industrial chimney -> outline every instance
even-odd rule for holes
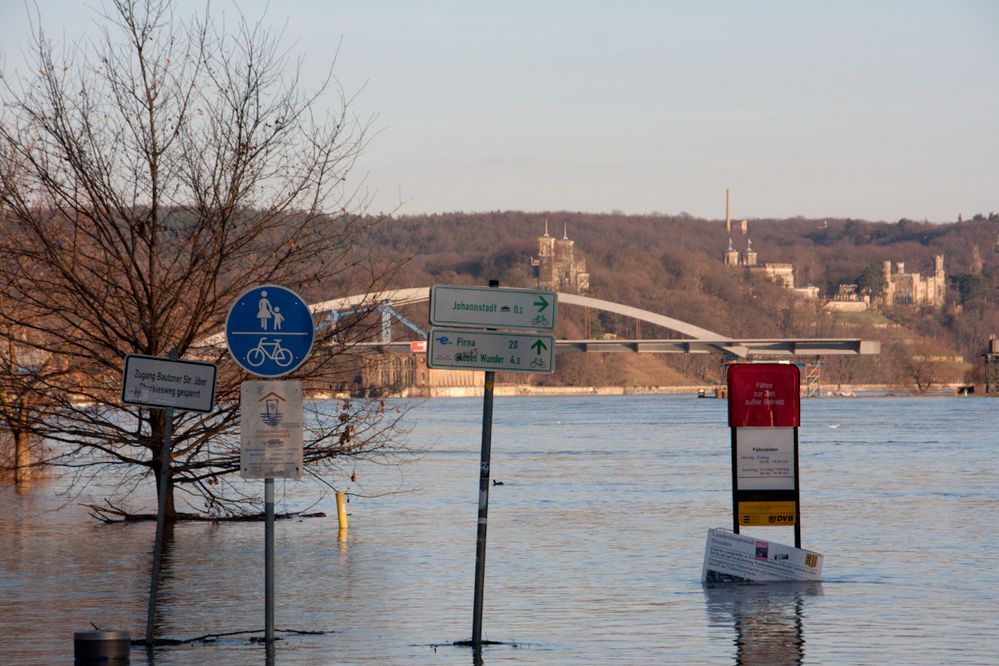
[[[731,229],[730,206],[730,193],[728,187],[726,190],[726,232],[729,237],[731,237]]]

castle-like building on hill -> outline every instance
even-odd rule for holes
[[[754,274],[761,275],[785,288],[794,292],[796,296],[803,298],[818,298],[818,288],[813,286],[795,287],[794,265],[790,263],[758,263],[758,253],[753,249],[751,239],[747,239],[746,249],[741,252],[734,249],[731,238],[730,238],[727,250],[723,254],[723,262],[725,266],[734,267],[741,267]]]
[[[893,273],[891,260],[885,260],[883,264],[884,284],[883,307],[889,309],[893,307],[910,305],[928,307],[942,307],[945,301],[946,287],[946,277],[944,267],[944,255],[935,255],[934,260],[934,274],[924,277],[918,273],[906,273],[904,262],[896,262],[897,271]]]
[[[885,310],[901,306],[944,307],[946,295],[946,277],[944,267],[944,255],[935,255],[934,260],[934,271],[932,275],[925,277],[918,273],[906,273],[904,262],[896,262],[897,271],[893,273],[891,260],[885,260],[883,264],[884,282],[882,295],[872,298],[870,293],[861,293],[856,284],[840,284],[834,297],[824,300],[823,308],[834,311],[861,311],[869,309],[873,302]],[[729,193],[726,189],[726,232],[729,237],[727,249],[723,253],[723,262],[726,267],[742,268],[750,273],[761,275],[791,291],[799,298],[812,300],[821,298],[819,288],[811,285],[795,287],[794,265],[790,263],[759,263],[758,253],[753,249],[751,240],[747,237],[745,250],[740,252],[733,248]],[[743,234],[748,232],[747,221],[743,220],[740,226]],[[999,253],[999,239],[995,245]]]
[[[531,257],[531,266],[539,289],[568,293],[587,294],[590,275],[587,271],[585,258],[576,252],[573,240],[568,239],[565,224],[562,238],[558,239],[549,235],[548,223],[546,219],[544,236],[538,237],[538,257]]]
[[[883,264],[884,279],[883,294],[875,300],[885,311],[899,306],[941,307],[945,304],[946,290],[946,276],[944,266],[944,255],[935,255],[934,260],[934,273],[928,276],[906,272],[904,262],[895,262],[896,271],[892,271],[892,261],[886,259]],[[793,292],[796,297],[811,300],[820,298],[819,288],[811,285],[795,287],[794,265],[790,263],[759,263],[757,252],[753,250],[751,241],[747,239],[746,249],[740,252],[735,249],[730,238],[727,250],[723,254],[723,264],[728,267],[742,268],[751,273],[760,275]],[[855,284],[840,284],[838,293],[826,301],[824,306],[827,310],[846,311],[860,311],[869,309],[871,302],[869,295],[860,293]]]

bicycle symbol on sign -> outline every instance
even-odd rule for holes
[[[258,367],[264,363],[267,359],[274,361],[279,367],[287,367],[293,362],[293,353],[289,350],[282,347],[279,339],[272,342],[266,342],[267,337],[262,337],[256,347],[248,352],[246,356],[246,360],[249,365],[253,367]]]
[[[530,364],[530,368],[544,368],[546,364],[545,363],[544,359],[539,356],[533,359]]]
[[[550,323],[546,316],[542,314],[537,314],[532,322],[533,325],[537,325],[546,326]]]

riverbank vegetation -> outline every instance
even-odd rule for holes
[[[246,376],[220,347],[203,341],[223,329],[228,309],[246,288],[274,282],[314,299],[326,291],[377,292],[395,268],[390,256],[370,257],[354,242],[380,218],[361,215],[365,202],[346,180],[368,137],[369,123],[352,115],[349,97],[333,76],[306,86],[276,33],[259,24],[217,25],[207,15],[181,18],[170,0],[114,0],[110,16],[99,16],[89,38],[74,44],[57,44],[40,27],[28,49],[32,62],[29,72],[5,72],[0,85],[0,369],[0,402],[18,466],[27,459],[20,442],[46,437],[55,453],[44,462],[73,468],[81,484],[96,475],[117,481],[116,502],[124,502],[136,484],[160,479],[166,410],[121,405],[121,374],[126,354],[203,360],[217,364],[216,409],[210,414],[178,411],[172,422],[172,447],[164,509],[168,521],[181,517],[175,494],[202,513],[218,518],[250,510],[250,499],[233,479],[239,468],[239,389]],[[399,416],[360,399],[311,415],[316,425],[305,441],[305,472],[329,482],[345,459],[382,454],[391,439]],[[363,315],[371,304],[360,304],[357,315],[323,328],[315,344],[324,348],[296,373],[310,391],[336,385],[356,366],[350,341],[364,340],[373,332]],[[128,515],[124,504],[113,503],[109,514]]]
[[[883,261],[904,262],[909,272],[933,273],[933,256],[943,253],[948,280],[944,306],[876,308],[866,312],[830,312],[817,300],[802,300],[769,280],[723,264],[722,255],[728,244],[724,220],[699,219],[685,214],[640,215],[502,211],[486,213],[454,213],[399,217],[365,235],[365,247],[406,253],[413,258],[395,278],[399,287],[438,283],[481,284],[494,277],[506,286],[534,287],[529,258],[537,255],[537,239],[547,228],[559,238],[564,231],[587,261],[591,296],[665,314],[729,336],[746,338],[835,337],[881,340],[882,354],[876,357],[825,357],[822,382],[830,384],[874,384],[923,389],[951,382],[982,383],[982,357],[991,335],[999,333],[999,215],[991,211],[944,225],[912,221],[878,222],[844,219],[749,219],[746,232],[733,230],[733,245],[741,251],[750,239],[762,262],[794,264],[796,286],[814,285],[825,295],[836,294],[839,284],[856,284],[862,294],[877,300],[883,281]],[[563,354],[554,376],[525,380],[568,385],[627,385],[720,382],[722,367],[717,357],[616,354]],[[615,315],[560,308],[558,338],[646,338],[669,337],[669,331]],[[415,322],[425,315],[417,309],[411,312]],[[505,379],[525,382],[524,375]]]

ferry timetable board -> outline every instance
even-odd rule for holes
[[[793,526],[795,531],[795,546],[800,548],[798,429],[800,421],[800,371],[793,364],[735,364],[728,368],[728,390],[729,424],[731,429],[733,508],[733,532],[738,535],[740,526]]]

